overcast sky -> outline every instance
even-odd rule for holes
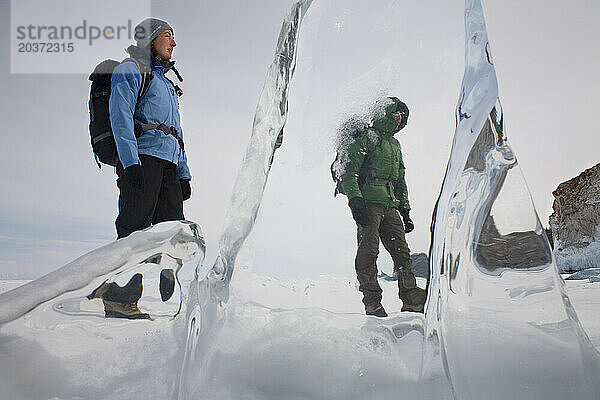
[[[0,100],[4,126],[0,158],[2,195],[0,199],[0,277],[36,277],[57,268],[89,250],[113,240],[117,192],[111,168],[97,169],[89,148],[87,99],[89,94],[87,75],[76,73],[54,74],[10,74],[10,1],[1,0],[0,20],[5,31],[0,43],[6,54],[0,62],[0,77],[4,94]],[[553,199],[551,193],[559,183],[596,164],[599,145],[595,117],[599,108],[600,79],[597,75],[600,3],[580,0],[567,3],[556,0],[504,1],[483,2],[504,111],[507,136],[518,158],[543,224],[547,224]],[[273,55],[281,24],[293,1],[271,0],[192,1],[151,2],[151,14],[169,21],[175,28],[177,66],[184,77],[181,109],[193,187],[192,198],[184,204],[186,217],[202,225],[211,255],[215,253],[231,191],[250,133],[256,104]],[[408,241],[413,251],[427,251],[431,211],[439,190],[453,132],[453,116],[462,75],[463,45],[461,0],[454,11],[442,12],[449,2],[431,2],[439,14],[428,17],[413,1],[373,0],[373,14],[383,10],[404,19],[413,10],[418,17],[398,39],[413,40],[416,36],[410,26],[428,26],[428,33],[415,44],[423,58],[404,61],[413,82],[434,82],[445,73],[458,77],[440,85],[442,94],[422,108],[420,97],[435,98],[435,93],[393,78],[392,90],[401,87],[411,108],[411,120],[402,141],[414,219],[417,227]],[[352,54],[353,48],[368,48],[376,34],[353,36],[351,22],[361,20],[352,14],[352,2],[313,0],[321,19],[306,17],[298,62],[297,77],[290,101],[290,135],[273,167],[282,172],[294,157],[294,131],[317,126],[319,91],[326,87],[322,65],[331,56],[331,63]],[[439,119],[449,132],[422,132],[426,119]],[[334,26],[346,41],[318,43],[328,38],[325,26]],[[100,54],[89,62],[91,68],[104,58],[124,58],[127,54],[116,48],[112,54]],[[398,61],[401,56],[384,53],[387,60]],[[277,187],[278,172],[274,169],[272,187]],[[332,182],[323,182],[324,190],[333,191]],[[359,66],[364,53],[357,52],[355,61]],[[443,71],[436,77],[436,61]],[[336,204],[347,213],[343,200]],[[428,59],[426,68],[418,62]],[[277,203],[272,195],[265,200]],[[326,9],[331,18],[323,18]]]

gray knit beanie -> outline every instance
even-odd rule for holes
[[[153,18],[146,18],[135,27],[135,38],[139,47],[144,48],[148,48],[153,40],[161,33],[166,30],[170,30],[174,33],[173,29],[168,22],[159,19]]]

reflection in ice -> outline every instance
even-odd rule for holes
[[[179,368],[183,361],[187,327],[187,314],[196,275],[204,256],[204,240],[197,225],[190,222],[168,222],[132,235],[91,252],[44,277],[6,293],[0,295],[0,352],[0,397],[13,400],[61,398],[110,399],[165,399],[176,397],[179,380]]]
[[[504,268],[531,268],[548,265],[551,261],[551,256],[547,242],[541,234],[532,230],[524,232],[513,232],[507,235],[501,235],[498,230],[491,215],[488,215],[485,220],[478,239],[475,245],[476,264],[482,268],[492,271]]]

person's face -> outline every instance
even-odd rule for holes
[[[402,121],[403,116],[401,112],[398,111],[391,114],[394,119],[397,123],[397,127],[399,127]]]
[[[170,60],[173,52],[173,50],[176,45],[174,40],[174,36],[171,30],[165,30],[158,35],[153,41],[152,44],[155,55],[162,60],[166,61]]]

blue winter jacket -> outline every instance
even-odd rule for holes
[[[147,124],[162,124],[175,127],[183,140],[183,134],[180,124],[180,119],[178,97],[172,84],[166,79],[164,74],[170,69],[173,63],[166,69],[155,56],[148,50],[132,45],[126,50],[131,56],[151,66],[154,76],[147,92],[136,107],[137,98],[142,82],[142,75],[134,62],[125,62],[115,68],[112,77],[112,86],[109,104],[110,120],[119,158],[124,168],[140,163],[139,154],[149,155],[177,164],[178,178],[183,179],[191,179],[185,152],[181,150],[176,138],[157,129],[148,130],[140,137],[136,139],[134,132],[134,123]]]

